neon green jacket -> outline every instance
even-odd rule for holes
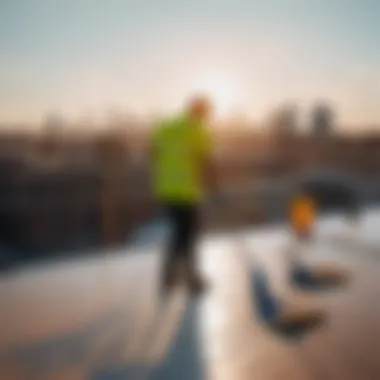
[[[211,145],[208,133],[204,125],[198,122],[191,120],[186,114],[179,117],[166,121],[158,126],[155,130],[152,137],[152,147],[154,152],[153,173],[153,184],[156,197],[162,201],[188,203],[196,203],[201,201],[203,197],[203,168],[204,162],[211,152]]]

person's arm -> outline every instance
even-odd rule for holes
[[[217,187],[217,179],[215,167],[215,164],[212,159],[211,154],[210,156],[206,156],[203,161],[203,177],[204,185],[205,189],[211,192],[215,191]]]
[[[217,187],[217,179],[215,163],[213,159],[212,143],[211,138],[207,132],[203,132],[201,144],[202,146],[202,161],[203,179],[203,183],[206,190],[210,192],[214,192]]]

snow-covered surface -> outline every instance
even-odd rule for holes
[[[162,245],[170,229],[163,221],[159,221],[137,234],[132,246],[105,253],[103,257],[86,258],[32,268],[0,278],[0,378],[24,379],[27,374],[34,373],[37,379],[100,379],[99,373],[111,373],[116,368],[124,368],[120,376],[125,376],[127,369],[142,363],[153,368],[153,364],[161,360],[167,365],[165,353],[169,353],[176,336],[175,328],[167,328],[167,336],[162,338],[165,343],[153,359],[142,346],[153,323],[159,304],[157,289],[161,251],[158,247]],[[294,246],[289,233],[283,225],[257,229],[248,229],[235,233],[214,234],[205,236],[200,243],[200,269],[213,286],[221,292],[233,292],[238,288],[236,284],[245,277],[247,266],[260,266],[267,272],[274,291],[281,297],[286,298],[290,291],[287,270]],[[368,246],[380,250],[380,236],[378,229],[380,218],[380,210],[373,209],[364,213],[359,225],[355,227],[348,225],[343,216],[329,216],[318,221],[314,242],[311,246],[302,248],[300,259],[314,262],[327,261],[347,265],[365,252]],[[223,322],[223,310],[214,304],[212,291],[201,311],[205,316],[205,335]],[[171,315],[166,318],[167,323],[179,326],[184,307],[184,300],[173,302]],[[229,271],[231,260],[240,263],[232,276],[222,272]],[[354,248],[349,254],[338,242],[344,241]],[[234,278],[234,283],[226,284],[224,278]],[[196,344],[192,341],[181,345]],[[180,347],[175,352],[182,352]]]

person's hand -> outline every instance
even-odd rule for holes
[[[219,191],[217,190],[210,193],[208,194],[205,201],[207,209],[208,208],[217,208],[222,207],[225,201],[223,194]]]

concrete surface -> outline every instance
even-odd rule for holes
[[[290,237],[282,226],[252,231],[242,231],[238,236],[225,234],[205,237],[200,244],[200,269],[209,283],[209,292],[199,299],[189,299],[184,289],[178,289],[165,304],[160,304],[157,289],[161,253],[153,245],[109,252],[102,257],[79,259],[35,267],[1,276],[0,284],[0,379],[68,380],[163,379],[183,379],[242,380],[256,378],[267,380],[273,379],[312,380],[317,379],[372,380],[380,378],[380,363],[378,359],[380,344],[380,239],[377,229],[380,212],[368,212],[360,226],[350,230],[339,216],[321,221],[312,245],[299,248],[298,256],[309,265],[328,264],[348,271],[353,275],[347,287],[320,293],[306,293],[291,287],[288,278]],[[252,298],[251,285],[251,267],[259,264],[268,274],[271,288],[287,308],[314,308],[326,310],[328,317],[326,324],[295,341],[286,340],[259,322]]]

